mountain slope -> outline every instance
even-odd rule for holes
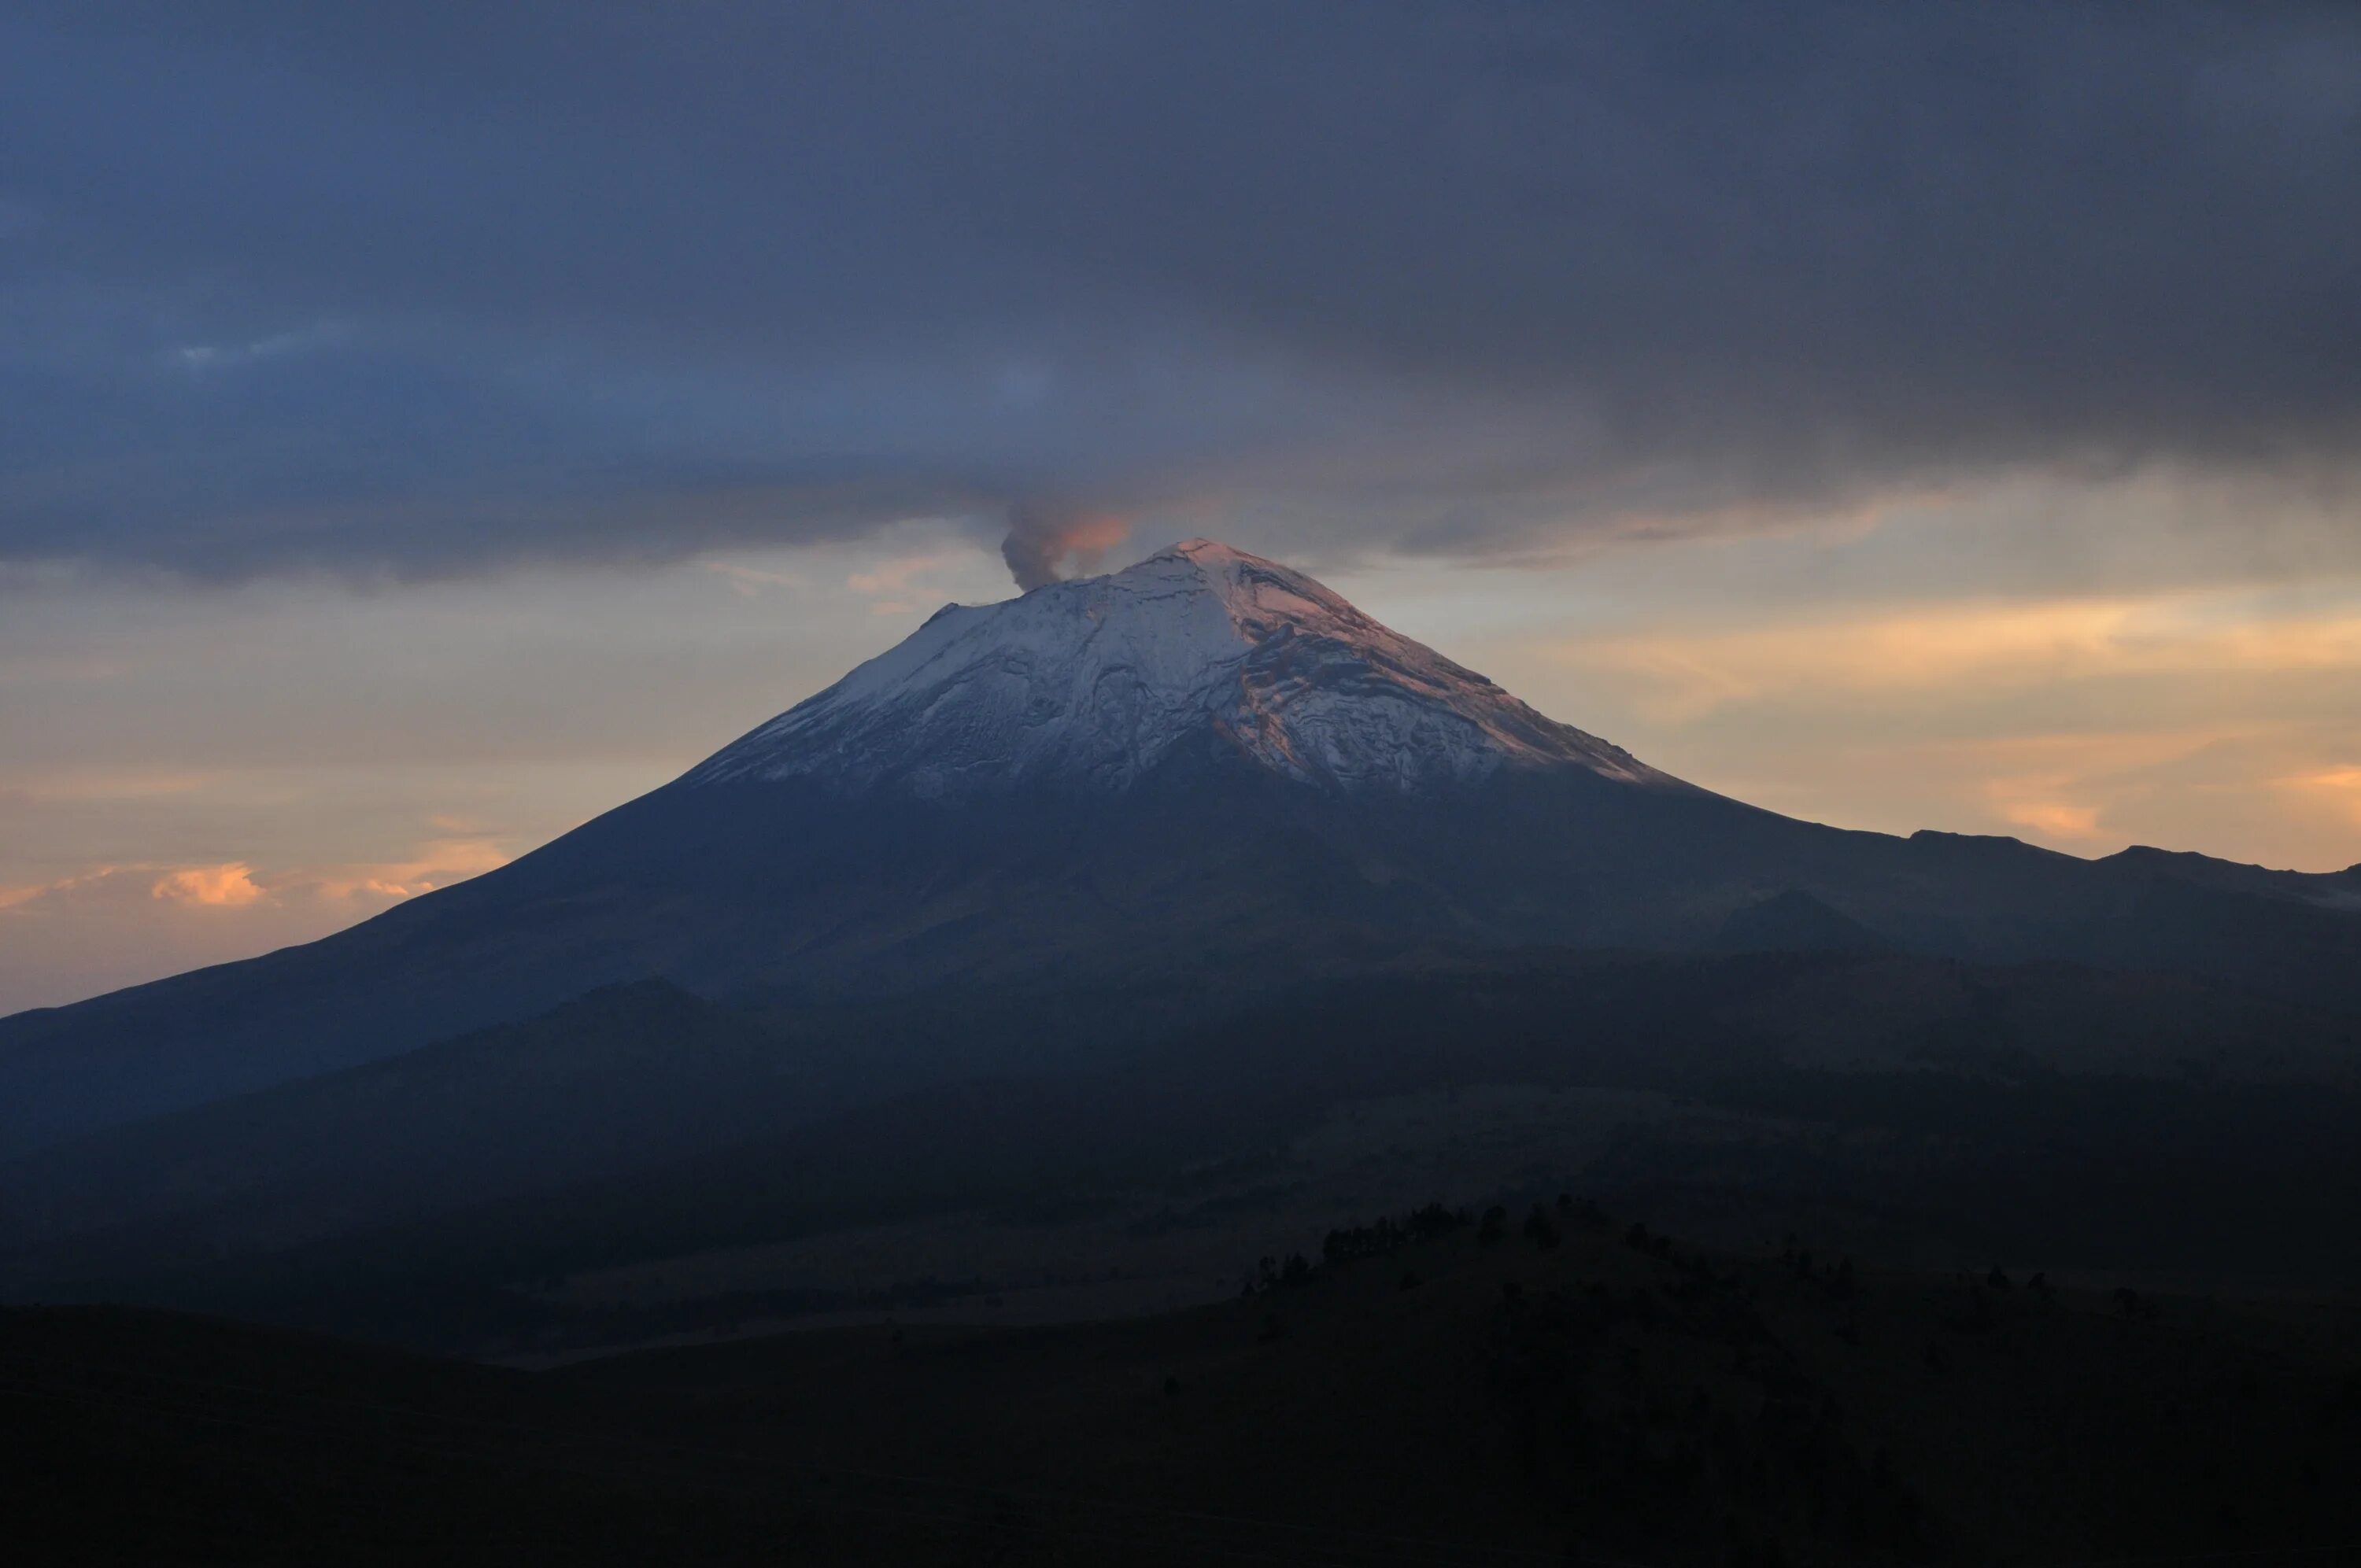
[[[1369,620],[1317,583],[1273,564],[1197,542],[1106,577],[1055,585],[997,606],[946,609],[898,647],[665,785],[495,872],[421,898],[327,940],[0,1023],[0,1153],[406,1050],[467,1029],[535,1014],[600,986],[659,975],[711,998],[771,988],[855,996],[951,981],[1131,982],[1148,975],[1345,973],[1428,945],[1697,948],[1713,945],[1733,913],[1795,891],[1897,949],[1989,962],[2059,958],[2113,968],[2177,970],[2305,1004],[2361,1012],[2361,927],[2349,878],[2302,878],[2154,854],[2090,862],[2004,839],[1851,833],[1782,817],[1672,780],[1606,742],[1538,715],[1483,678]]]
[[[2361,1082],[2361,1025],[2177,980],[2046,965],[1989,970],[1913,957],[1837,952],[1650,955],[1458,952],[1321,983],[1304,981],[1195,1001],[1172,990],[992,995],[971,989],[908,1005],[757,1011],[701,1002],[658,981],[608,989],[528,1023],[492,1028],[387,1059],[74,1139],[0,1166],[0,1288],[54,1300],[65,1286],[166,1276],[345,1236],[305,1266],[321,1277],[361,1277],[374,1311],[390,1307],[383,1226],[415,1220],[419,1272],[449,1274],[467,1235],[489,1239],[481,1266],[515,1270],[522,1255],[615,1263],[848,1223],[882,1208],[956,1212],[1032,1187],[1104,1200],[1126,1170],[1158,1191],[1236,1150],[1283,1147],[1345,1104],[1487,1083],[1675,1093],[1702,1105],[1835,1073],[1947,1082],[1947,1106],[1997,1083],[2125,1101],[2122,1115],[2081,1116],[2067,1131],[2102,1134],[2118,1173],[2135,1152],[2188,1171],[2220,1144],[2239,1104],[2274,1112],[2245,1177],[2311,1142],[2342,1142]],[[258,1310],[269,1304],[165,1292],[159,1301]],[[2157,1107],[2202,1102],[2202,1124],[2176,1129]],[[1847,1126],[1857,1134],[1894,1106],[1871,1102]],[[1992,1117],[2021,1144],[2033,1124]],[[1894,1198],[1891,1171],[1867,1189]]]
[[[1571,765],[1635,784],[1685,788],[1605,741],[1544,718],[1490,682],[1374,621],[1310,577],[1206,540],[1184,543],[1120,574],[1055,584],[1003,605],[944,608],[902,643],[720,752],[688,775],[693,784],[813,777],[840,794],[895,790],[920,796],[1009,791],[1025,786],[1104,790],[1133,788],[1170,759],[1236,756],[1283,778],[1345,790],[1400,790],[1479,780],[1502,768]]]

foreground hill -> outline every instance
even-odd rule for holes
[[[2079,1288],[2015,1271],[1938,1276],[1870,1269],[1796,1243],[1755,1255],[1716,1254],[1554,1199],[1485,1221],[1436,1210],[1332,1234],[1324,1266],[1267,1265],[1266,1284],[1243,1300],[1130,1321],[1005,1332],[872,1324],[612,1359],[529,1376],[178,1317],[109,1310],[13,1310],[0,1321],[0,1407],[14,1430],[43,1432],[11,1468],[12,1528],[59,1561],[630,1562],[1563,1563],[1594,1564],[2057,1563],[2092,1560],[2318,1563],[2361,1536],[2361,1329],[2349,1310]]]
[[[1868,1259],[1974,1264],[1996,1255],[2232,1285],[2361,1287],[2361,1027],[2340,1016],[2264,1003],[2196,982],[2051,965],[1991,969],[1878,952],[1679,955],[1456,952],[1374,973],[1233,992],[1113,988],[946,992],[864,1006],[722,1007],[656,981],[599,992],[535,1021],[78,1139],[0,1167],[0,1288],[12,1298],[145,1300],[451,1350],[562,1350],[885,1302],[1075,1315],[1200,1299],[1274,1237],[1314,1238],[1334,1212],[1525,1180],[1587,1190],[1736,1244],[1806,1227]],[[1127,1282],[1102,1289],[1084,1278],[1093,1259]]]
[[[1137,984],[1196,974],[1272,981],[1367,968],[1431,946],[1697,948],[1836,945],[2004,964],[2042,959],[2198,977],[2265,997],[2361,1015],[2361,876],[2300,876],[2149,852],[2090,862],[2008,840],[1843,832],[1765,813],[1673,779],[1600,739],[1543,717],[1476,674],[1382,627],[1301,574],[1200,540],[1109,576],[1053,585],[998,606],[946,609],[905,641],[667,785],[490,874],[425,896],[324,941],[0,1023],[0,1153],[387,1057],[473,1028],[526,1018],[602,986],[660,977],[717,1000],[786,986],[806,996],[862,997],[949,983]]]

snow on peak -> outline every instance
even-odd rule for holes
[[[1026,784],[1122,790],[1170,759],[1231,751],[1290,779],[1349,790],[1413,791],[1482,778],[1503,767],[1573,765],[1634,783],[1672,783],[1612,745],[1543,717],[1483,677],[1379,624],[1310,576],[1214,542],[1196,538],[1112,575],[1052,583],[997,605],[945,607],[904,641],[709,759],[689,775],[691,783],[808,777],[850,794],[892,789],[927,796],[1002,791]]]

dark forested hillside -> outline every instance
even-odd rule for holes
[[[1309,1259],[1266,1259],[1242,1299],[1134,1321],[1014,1330],[868,1324],[604,1360],[540,1375],[443,1363],[198,1320],[105,1309],[16,1310],[0,1317],[0,1404],[13,1431],[42,1432],[10,1468],[12,1530],[81,1545],[49,1561],[299,1560],[334,1533],[342,1561],[1214,1563],[1691,1564],[2323,1563],[2361,1537],[2361,1325],[2348,1305],[2223,1299],[2064,1283],[2013,1262],[1940,1275],[1878,1268],[1795,1236],[1747,1256],[1708,1250],[1593,1203],[1544,1196],[1337,1226]]]
[[[978,1301],[1058,1268],[1093,1229],[1192,1233],[1249,1253],[1327,1222],[1334,1206],[1416,1197],[1420,1182],[1547,1181],[1646,1203],[1701,1235],[1747,1245],[1804,1223],[1867,1256],[1922,1264],[2012,1255],[2048,1265],[2237,1285],[2352,1286],[2361,1272],[2361,1102],[2352,1025],[2190,982],[2053,966],[1982,969],[1873,952],[1703,957],[1532,955],[1516,963],[1439,956],[1358,980],[1228,994],[954,992],[883,1011],[719,1007],[661,984],[601,993],[536,1022],[60,1146],[5,1170],[10,1295],[143,1299],[450,1349],[589,1344],[887,1300]],[[891,1272],[814,1259],[836,1237],[903,1236],[928,1227],[984,1227],[1002,1239],[984,1251],[893,1243]],[[1130,1265],[1186,1298],[1206,1291],[1198,1250],[1143,1245]],[[699,1260],[785,1246],[797,1261],[730,1266],[707,1285]],[[670,1283],[612,1295],[616,1273]]]

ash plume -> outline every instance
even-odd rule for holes
[[[1093,569],[1108,551],[1129,535],[1128,520],[1110,512],[1026,502],[1011,509],[1008,532],[1002,544],[1002,554],[1021,591],[1027,591]]]

